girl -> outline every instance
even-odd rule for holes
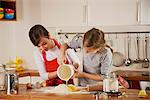
[[[107,75],[111,72],[112,66],[112,51],[109,46],[106,45],[104,37],[104,33],[98,29],[94,28],[85,33],[83,39],[79,38],[78,40],[73,40],[68,43],[63,44],[61,48],[61,56],[60,63],[66,61],[65,52],[68,48],[72,48],[74,49],[79,48],[83,48],[82,52],[83,54],[83,72],[78,72],[80,71],[76,70],[75,77],[78,77],[81,86],[86,86],[88,84],[95,84],[101,80],[103,80],[103,75]]]
[[[60,50],[60,46],[58,42],[54,39],[50,37],[49,32],[41,25],[36,25],[32,27],[29,32],[29,37],[34,46],[37,46],[38,47],[34,53],[35,62],[36,62],[40,75],[45,81],[46,79],[46,84],[47,86],[52,85],[58,85],[64,83],[64,82],[57,77],[57,73],[56,72],[59,65],[57,62],[57,58],[59,57]],[[72,83],[72,80],[70,80],[69,83]],[[68,62],[69,61],[65,62],[68,63]]]

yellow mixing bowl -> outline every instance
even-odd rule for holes
[[[0,14],[0,19],[3,19],[4,15],[5,14]]]

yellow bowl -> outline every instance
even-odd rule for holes
[[[4,15],[5,14],[0,14],[0,19],[3,19]]]

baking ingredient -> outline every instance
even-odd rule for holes
[[[75,92],[76,91],[76,87],[73,85],[68,85],[69,91],[71,92]]]
[[[147,97],[148,96],[145,90],[140,90],[138,96],[139,97]]]
[[[75,92],[76,91],[76,87],[73,85],[68,85],[68,86],[65,84],[59,84],[59,85],[55,87],[55,88],[51,90],[52,92],[60,94],[68,94],[70,92]]]

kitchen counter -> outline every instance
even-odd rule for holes
[[[130,87],[130,89],[140,89],[140,81],[150,81],[150,71],[132,71],[122,70],[113,71],[116,73],[116,74],[121,76],[126,79],[129,83]],[[24,71],[16,72],[19,76],[20,77],[31,76],[29,77],[35,76],[39,76],[39,72],[36,70],[26,70]]]
[[[19,77],[32,76],[40,76],[38,70],[26,70],[22,71],[15,72],[17,73]]]
[[[130,71],[118,70],[114,72],[116,73],[116,74],[121,76],[125,78],[126,80],[130,80],[143,81],[150,81],[150,71]],[[39,72],[36,70],[24,70],[26,71],[15,72],[20,76],[18,77],[32,76],[39,76]]]
[[[35,89],[27,90],[25,85],[19,85],[19,91],[18,95],[6,95],[6,92],[4,91],[0,91],[0,99],[4,99],[3,100],[7,99],[16,100],[16,99],[21,100],[28,100],[26,99],[31,100],[95,100],[95,98],[93,94],[74,94],[60,95],[52,93],[46,93],[41,91],[37,91],[33,90]],[[118,99],[125,100],[149,100],[150,98],[150,91],[147,91],[148,97],[144,98],[141,98],[137,97],[138,95],[139,90],[131,89],[121,89],[123,90],[119,90],[126,93],[126,96],[120,98]],[[119,98],[116,97],[115,97],[108,98],[111,100],[115,100]],[[100,98],[102,99],[101,95]]]
[[[123,65],[119,67],[117,67],[113,66],[113,71],[121,70],[126,71],[150,71],[150,67],[146,68],[142,68],[142,64],[140,63],[134,63],[128,66]],[[150,65],[150,64],[149,63],[149,65]]]
[[[127,80],[141,81],[150,81],[150,71],[127,71],[119,70],[114,72],[116,73],[116,74],[121,76]]]

